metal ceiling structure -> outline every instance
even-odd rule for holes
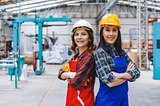
[[[35,8],[38,14],[42,14],[44,13],[42,12],[47,10],[48,12],[53,9],[55,10],[54,14],[58,13],[60,9],[67,15],[72,16],[74,17],[72,18],[96,18],[97,22],[100,18],[100,14],[102,15],[107,12],[106,11],[110,10],[109,11],[115,10],[117,13],[119,18],[136,18],[137,11],[136,13],[137,7],[137,0],[27,0],[22,0],[21,5],[21,13],[33,11],[35,11]],[[0,10],[1,14],[5,12],[9,14],[10,13],[11,15],[19,13],[19,0],[1,0],[0,5]],[[147,0],[148,7],[147,5],[148,11],[148,17],[158,17],[159,14],[160,16],[160,1],[158,0]],[[86,11],[85,11],[82,9],[89,10],[90,13],[85,14]],[[145,0],[138,0],[143,2]],[[130,16],[127,14],[131,14]]]

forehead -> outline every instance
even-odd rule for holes
[[[113,25],[105,25],[104,29],[105,28],[117,28],[117,26]]]
[[[82,32],[87,32],[84,28],[81,28],[77,29],[75,33]]]

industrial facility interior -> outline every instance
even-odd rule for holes
[[[110,13],[115,14],[119,18],[121,27],[122,47],[127,53],[130,58],[136,63],[142,75],[134,82],[129,82],[129,106],[159,106],[160,102],[160,54],[159,56],[160,50],[160,0],[0,0],[0,106],[64,106],[66,101],[67,86],[68,82],[57,79],[58,73],[62,66],[70,60],[72,56],[72,52],[70,51],[72,28],[75,22],[81,19],[87,20],[92,26],[94,30],[94,41],[97,45],[100,41],[99,32],[99,24],[103,16]],[[96,97],[99,87],[99,80],[96,76],[96,81],[94,87],[94,94]]]

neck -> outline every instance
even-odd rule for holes
[[[81,47],[77,48],[79,49],[79,55],[80,55],[88,48],[86,47]]]

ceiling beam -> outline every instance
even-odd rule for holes
[[[107,11],[110,11],[113,6],[117,3],[118,3],[118,0],[109,0],[108,3],[106,3],[104,7],[101,12],[100,12],[96,18],[96,21],[98,21],[105,15]]]

